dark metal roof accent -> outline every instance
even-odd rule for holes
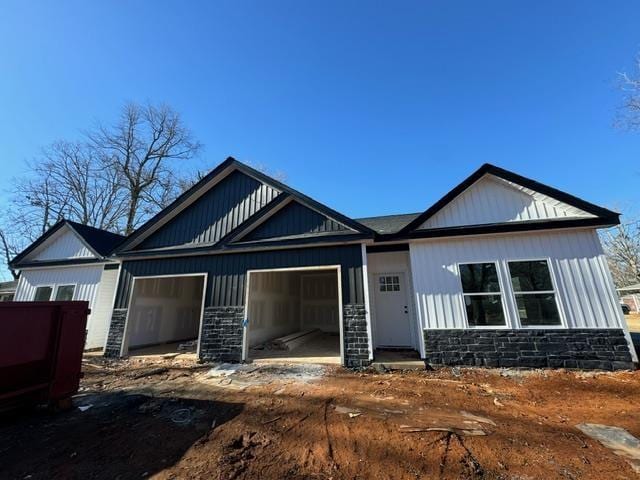
[[[77,266],[97,264],[101,264],[112,261],[102,258],[76,258],[72,259],[39,261],[29,262],[22,262],[17,266],[21,269],[60,266]]]
[[[401,243],[399,244],[395,243],[389,244],[367,245],[366,248],[367,253],[377,253],[394,252],[409,251],[409,243]]]
[[[126,259],[133,258],[145,258],[202,255],[222,255],[230,253],[246,252],[251,253],[259,251],[272,251],[284,248],[303,248],[325,246],[329,244],[347,244],[371,238],[366,234],[347,232],[338,234],[298,236],[291,238],[268,239],[262,241],[204,245],[190,246],[180,246],[146,250],[129,250],[118,253],[118,258]]]
[[[133,249],[148,249],[182,245],[215,244],[229,233],[267,205],[280,195],[280,191],[238,170],[233,170],[183,210],[136,245]]]
[[[277,237],[237,242],[228,245],[228,249],[239,248],[245,248],[249,246],[259,247],[264,246],[287,245],[296,245],[312,243],[341,242],[370,238],[368,235],[347,230],[341,231],[314,233],[307,233]]]
[[[254,228],[267,220],[272,213],[276,212],[292,199],[291,195],[284,193],[277,197],[271,202],[258,211],[244,222],[238,226],[219,241],[217,245],[227,245],[237,241]]]
[[[92,253],[98,257],[104,257],[111,253],[125,238],[124,236],[64,219],[58,222],[54,225],[24,250],[11,260],[10,266],[17,268],[21,266],[21,262],[32,252],[47,241],[53,235],[58,231],[65,226],[71,229]],[[81,260],[74,260],[73,263],[79,263]],[[40,262],[30,262],[34,264]]]
[[[367,233],[373,236],[376,232],[350,218],[345,216],[265,174],[254,169],[232,157],[228,157],[225,161],[220,164],[168,206],[146,222],[128,237],[117,249],[117,254],[127,249],[155,227],[158,223],[177,211],[187,201],[210,182],[229,169],[238,170],[282,192],[290,195],[312,208],[359,232]]]
[[[607,218],[601,217],[566,219],[538,220],[489,224],[469,225],[453,227],[414,230],[405,234],[401,232],[399,234],[388,236],[387,240],[396,240],[402,238],[432,238],[488,234],[534,231],[570,228],[615,226],[620,222],[617,213],[612,216]]]
[[[347,231],[353,231],[342,224],[301,204],[294,200],[275,213],[266,221],[262,223],[242,237],[242,241],[247,241],[262,240],[270,238],[288,237],[298,235],[316,234],[333,233]]]
[[[596,205],[557,189],[491,164],[485,163],[478,169],[429,208],[400,230],[398,234],[406,234],[415,230],[427,220],[433,216],[474,183],[487,173],[549,196],[601,218],[597,226],[604,224],[608,225],[611,220],[615,218],[614,225],[619,223],[619,214]]]
[[[106,256],[112,252],[118,245],[124,241],[125,236],[90,226],[81,224],[73,221],[67,220],[66,222],[71,226],[73,230],[101,256]]]
[[[399,214],[371,217],[355,219],[360,223],[374,230],[380,234],[389,234],[396,233],[421,214],[419,213],[412,213],[408,214]]]

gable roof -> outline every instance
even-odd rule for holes
[[[110,254],[125,238],[124,236],[68,220],[64,219],[58,222],[24,250],[11,260],[10,265],[15,268],[27,263],[41,263],[43,264],[55,262],[23,262],[27,257],[52,238],[57,232],[66,227],[77,236],[80,241],[99,259],[102,259]],[[68,263],[86,263],[88,259],[77,259],[68,261]]]
[[[453,234],[495,233],[502,231],[522,231],[532,229],[555,228],[565,228],[575,226],[606,226],[619,224],[619,214],[576,197],[565,192],[507,170],[490,164],[484,164],[430,207],[399,230],[398,235],[419,236],[443,236]],[[441,211],[466,190],[487,174],[491,175],[564,203],[589,214],[583,218],[551,219],[513,222],[509,224],[502,223],[483,225],[465,225],[443,228],[421,228],[422,225]]]
[[[220,181],[234,171],[239,171],[279,191],[283,194],[292,197],[308,207],[360,233],[364,233],[372,236],[376,233],[367,227],[288,186],[265,174],[229,156],[228,158],[182,194],[168,206],[146,222],[129,236],[117,249],[117,253],[133,248],[175,217],[192,203],[216,185]],[[254,214],[238,227],[246,226],[254,219],[261,215],[262,210],[268,207],[267,205]],[[215,243],[223,243],[223,238]],[[272,200],[270,204],[276,201]]]
[[[90,226],[67,220],[66,221],[72,228],[95,252],[101,256],[106,256],[112,252],[114,248],[126,238],[125,236]]]
[[[408,214],[398,214],[355,219],[360,223],[374,230],[379,234],[393,234],[399,231],[420,215],[420,213],[410,213]]]

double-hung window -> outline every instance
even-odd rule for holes
[[[56,290],[56,294],[55,299],[57,301],[69,301],[73,300],[75,289],[75,285],[59,285]]]
[[[34,301],[50,301],[53,288],[52,286],[37,286],[35,292],[34,297]]]
[[[555,293],[547,260],[536,260],[534,261],[512,261],[508,263],[510,275],[521,325],[523,326],[560,325],[561,321],[557,305]]]
[[[469,326],[505,326],[505,317],[502,299],[502,294],[496,264],[492,263],[471,263],[469,264],[459,264],[460,273],[462,284],[464,303]]]

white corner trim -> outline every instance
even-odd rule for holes
[[[369,343],[369,360],[373,360],[373,348],[374,350],[373,341],[372,328],[371,313],[369,289],[368,264],[366,246],[363,242],[361,245],[362,259],[363,292],[364,296],[366,322],[367,326],[367,332]]]

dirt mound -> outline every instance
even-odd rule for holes
[[[560,371],[535,371],[524,374],[494,370],[462,369],[380,374],[310,366],[244,366],[224,376],[207,376],[212,367],[169,360],[143,363],[87,361],[78,405],[86,409],[54,415],[40,410],[3,419],[0,428],[0,478],[126,478],[263,479],[414,479],[418,478],[465,479],[602,479],[635,478],[629,463],[598,442],[574,427],[585,422],[616,426],[640,437],[640,423],[633,407],[640,395],[640,372],[623,372],[592,375]],[[219,382],[230,380],[242,388],[233,388]]]

